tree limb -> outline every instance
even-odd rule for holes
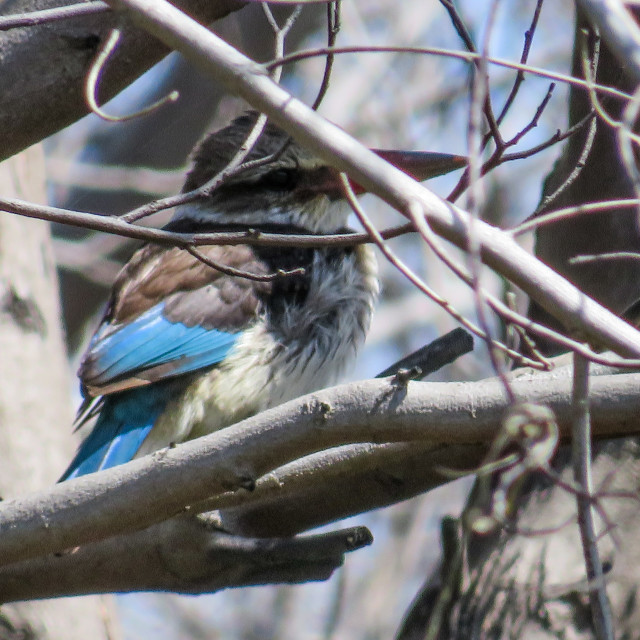
[[[495,436],[507,406],[500,381],[493,379],[469,383],[409,383],[406,387],[394,385],[391,379],[351,383],[304,396],[205,437],[154,454],[119,467],[65,482],[48,490],[3,503],[0,507],[0,560],[5,564],[62,550],[150,526],[178,514],[190,505],[203,504],[202,509],[237,506],[256,502],[274,490],[255,483],[261,476],[291,461],[322,450],[357,442],[421,442],[435,451],[453,445],[448,468],[459,469],[454,453],[463,444],[465,470],[469,468],[469,446],[475,446],[480,457],[484,451],[476,443],[489,443]],[[640,401],[637,392],[640,374],[596,375],[592,390],[592,414],[594,434],[607,437],[637,432],[637,418]],[[549,405],[556,413],[562,436],[570,436],[571,408],[571,382],[567,369],[535,375],[520,372],[512,378],[512,387],[518,399]],[[352,493],[349,500],[323,506],[323,522],[415,495],[421,488],[411,483],[404,492],[401,485],[391,501],[388,493]],[[313,502],[292,507],[290,531],[297,531],[317,520]],[[433,471],[422,478],[424,489],[435,486]],[[316,485],[320,493],[336,489],[330,478],[323,489]],[[451,479],[443,472],[440,484]],[[269,535],[267,526],[259,533]]]
[[[120,536],[78,548],[67,553],[46,556],[0,568],[0,602],[5,602],[95,593],[145,591],[168,591],[193,594],[211,593],[226,588],[278,583],[296,583],[327,579],[343,563],[345,553],[370,545],[373,537],[365,527],[356,527],[317,535],[294,538],[250,539],[224,533],[207,517],[179,517],[127,536]]]

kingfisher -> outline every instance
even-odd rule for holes
[[[157,450],[216,431],[266,409],[318,389],[335,384],[364,341],[379,290],[375,257],[370,245],[309,247],[244,245],[199,247],[206,262],[182,248],[146,244],[135,253],[116,278],[106,310],[82,360],[78,373],[85,400],[77,418],[80,424],[97,415],[97,420],[60,481],[119,465]],[[312,154],[272,123],[268,122],[246,160],[248,166],[201,199],[178,207],[166,230],[188,233],[236,231],[277,234],[328,235],[352,232],[346,225],[350,210],[343,193],[338,171]],[[227,166],[256,123],[257,113],[249,112],[219,131],[209,134],[197,147],[182,192],[200,188]],[[375,151],[401,169],[421,180],[464,166],[464,157],[422,152]],[[225,264],[224,272],[213,268]]]

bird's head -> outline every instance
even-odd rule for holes
[[[338,171],[300,145],[276,125],[268,123],[245,160],[249,162],[270,158],[267,162],[257,164],[228,178],[206,198],[177,208],[176,219],[254,226],[264,223],[290,225],[317,233],[331,233],[345,227],[350,208],[346,202],[338,178]],[[183,192],[191,191],[204,185],[226,167],[241,147],[256,122],[256,112],[250,112],[233,121],[229,126],[210,134],[197,146],[193,155],[193,165],[185,181]],[[418,180],[422,180],[449,172],[467,164],[464,157],[438,153],[373,150],[379,155]],[[354,185],[357,194],[365,192],[359,185]]]

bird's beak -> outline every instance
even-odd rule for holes
[[[466,157],[441,153],[410,151],[384,150],[372,149],[379,156],[418,181],[422,181],[445,174],[457,169],[464,167],[468,162]]]
[[[466,157],[442,153],[411,151],[387,150],[372,149],[376,154],[416,180],[422,181],[448,173],[467,165],[468,161]],[[325,189],[339,194],[338,198],[344,197],[335,173],[331,181],[336,183],[331,185],[332,189],[328,189],[326,184]],[[356,195],[364,194],[368,190],[351,179],[351,185]]]

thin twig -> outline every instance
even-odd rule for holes
[[[484,162],[479,172],[482,177],[495,168],[507,162],[530,157],[572,135],[576,130],[562,134],[559,131],[548,140],[532,148],[517,153],[505,154],[506,150],[515,145],[528,133],[536,127],[543,112],[549,103],[556,84],[552,83],[529,123],[525,126],[508,141],[502,141],[495,149],[488,160]],[[465,169],[457,184],[446,199],[453,202],[468,188],[470,181],[471,165]]]
[[[610,607],[606,592],[606,584],[601,561],[598,550],[592,510],[591,437],[591,427],[589,411],[589,363],[582,356],[575,354],[574,361],[573,403],[574,413],[572,444],[572,457],[575,481],[582,487],[589,497],[577,495],[578,521],[584,555],[587,579],[589,583],[589,597],[595,633],[598,640],[614,640],[613,624]]]
[[[274,33],[274,57],[276,60],[282,58],[284,54],[284,48],[286,37],[290,31],[298,17],[302,9],[302,5],[296,5],[291,13],[287,18],[283,26],[279,26],[269,6],[266,2],[262,2],[261,5],[268,22]],[[272,79],[276,82],[280,81],[282,71],[282,67],[275,67],[270,70]]]
[[[196,248],[188,245],[185,250],[204,264],[220,272],[230,276],[238,277],[258,282],[270,282],[278,278],[287,277],[297,275],[304,275],[305,269],[301,267],[290,270],[285,270],[281,269],[276,272],[267,274],[258,274],[238,269],[218,262],[210,258]]]
[[[341,27],[341,20],[340,16],[341,8],[341,0],[337,0],[327,4],[327,46],[330,48],[334,47]],[[312,106],[312,110],[317,110],[322,102],[328,90],[335,57],[333,53],[328,53],[325,59],[325,67],[322,81],[317,95]]]
[[[539,227],[554,223],[571,217],[585,214],[599,213],[607,211],[612,213],[618,209],[635,208],[640,207],[640,199],[621,199],[617,200],[609,200],[597,202],[583,203],[578,205],[557,210],[546,213],[535,218],[530,218],[510,230],[504,231],[516,236],[535,230]]]
[[[371,243],[371,237],[366,233],[351,233],[322,235],[306,234],[288,234],[268,233],[251,229],[244,231],[197,233],[182,233],[131,224],[115,216],[107,216],[41,205],[11,198],[0,198],[0,211],[106,233],[167,246],[185,247],[189,246],[249,244],[253,246],[304,247],[347,247]],[[381,232],[382,237],[386,240],[401,236],[413,231],[413,226],[404,224],[387,229]]]
[[[532,20],[529,29],[525,32],[523,49],[520,60],[520,63],[524,65],[527,63],[533,39],[537,26],[542,6],[544,0],[538,0],[536,6]],[[524,73],[521,69],[517,74],[511,90],[497,119],[498,124],[501,124],[504,118],[507,114],[517,95],[521,86],[525,78]]]
[[[499,127],[494,114],[491,102],[490,93],[488,89],[488,75],[486,71],[486,54],[487,52],[483,46],[483,52],[474,61],[477,73],[474,77],[474,83],[479,75],[485,86],[483,104],[482,108],[489,128],[489,134],[494,140],[497,147],[501,146],[503,142]],[[448,13],[456,31],[467,48],[470,53],[478,53],[470,33],[468,31],[464,22],[452,0],[439,0]],[[489,12],[487,32],[491,32],[497,6],[497,2],[494,2]]]
[[[567,177],[554,191],[543,198],[531,217],[535,217],[545,209],[575,182],[585,165],[592,148],[597,131],[597,121],[595,116],[590,122],[583,148],[571,172]],[[579,41],[576,45],[581,47],[582,56],[581,60],[583,73],[591,102],[594,108],[591,113],[600,113],[600,107],[597,94],[594,89],[595,77],[600,57],[600,40],[598,36],[594,38],[592,50],[589,55],[586,38],[578,34]]]
[[[575,256],[569,260],[569,264],[584,264],[602,261],[617,260],[632,260],[636,261],[640,260],[640,253],[624,251],[595,254],[584,254]]]
[[[592,112],[586,116],[583,120],[588,119],[589,124],[589,128],[582,151],[569,175],[556,190],[544,197],[536,209],[530,217],[533,218],[543,211],[566,190],[569,186],[575,182],[582,170],[591,151],[597,131],[597,121]],[[579,123],[581,127],[583,123]]]
[[[168,208],[180,206],[197,200],[206,198],[226,180],[240,172],[244,161],[255,145],[263,131],[268,118],[263,114],[259,114],[254,124],[241,145],[226,166],[204,184],[194,190],[154,201],[120,216],[124,222],[131,223]]]
[[[532,130],[537,127],[539,121],[551,98],[556,85],[554,83],[550,83],[548,90],[529,123],[519,132],[512,137],[509,141],[505,143],[505,149],[511,146],[515,146],[524,136]]]
[[[290,64],[312,58],[325,56],[329,54],[339,55],[346,54],[381,53],[402,53],[422,55],[436,55],[461,60],[469,63],[473,63],[480,58],[480,54],[442,48],[429,47],[385,46],[361,46],[320,47],[289,54],[278,60],[274,60],[264,64],[263,67],[268,71],[275,66]],[[589,86],[585,80],[550,70],[495,57],[486,57],[486,63],[491,64],[560,82],[587,90]],[[626,102],[633,98],[627,93],[618,89],[597,83],[592,85],[598,93]]]
[[[413,223],[427,245],[442,262],[462,281],[469,286],[472,286],[471,274],[460,264],[451,257],[440,240],[432,230],[424,213],[419,207],[408,207],[406,213]],[[547,369],[548,365],[542,360],[537,361],[530,359],[505,345],[494,340],[495,344],[509,356],[514,363],[523,366],[528,366],[538,369]],[[496,310],[497,299],[485,292],[488,301]],[[514,312],[513,318],[517,317],[522,321],[529,320],[523,316]],[[482,337],[482,328],[479,334],[474,332],[478,337]]]
[[[511,403],[515,403],[516,399],[511,389],[503,362],[499,358],[486,313],[486,301],[481,281],[481,245],[475,230],[480,214],[480,203],[483,198],[481,179],[481,158],[483,141],[480,129],[480,114],[484,113],[491,126],[491,131],[496,147],[501,149],[504,145],[504,141],[493,118],[493,111],[491,105],[486,57],[488,53],[488,46],[493,27],[498,4],[498,0],[494,0],[489,11],[488,25],[482,49],[482,56],[477,63],[477,72],[473,80],[467,137],[469,153],[469,163],[465,173],[469,178],[470,188],[467,199],[467,208],[470,215],[467,236],[467,250],[469,257],[471,284],[474,297],[474,304],[479,326],[485,335],[485,341],[492,368],[503,384],[505,392]],[[424,216],[422,212],[418,217],[423,220]]]
[[[115,28],[110,31],[109,35],[94,59],[86,76],[84,95],[87,106],[95,115],[108,122],[125,122],[149,114],[168,103],[175,102],[179,97],[179,93],[175,90],[152,104],[134,113],[123,116],[113,116],[104,111],[99,105],[97,99],[100,77],[109,58],[116,49],[122,33],[120,29]]]

